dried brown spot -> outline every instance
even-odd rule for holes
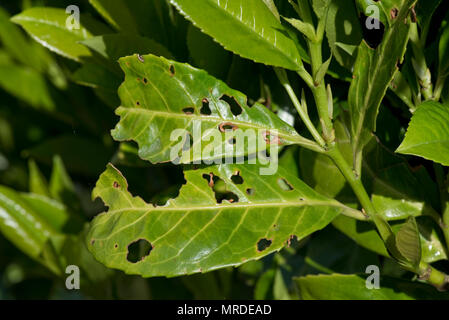
[[[293,186],[284,178],[280,178],[276,180],[280,188],[285,191],[290,191],[294,190]]]
[[[390,11],[390,15],[391,19],[396,19],[398,15],[399,11],[397,8],[392,8]]]
[[[176,71],[174,65],[170,65],[169,69],[170,75],[170,76],[174,76]]]
[[[265,133],[264,131],[263,137],[266,143],[268,144],[272,144],[281,145],[282,143],[279,137],[275,135],[271,134],[271,132],[270,131],[266,131]]]
[[[234,130],[234,131],[238,129],[238,126],[230,122],[227,122],[223,123],[219,125],[219,129],[221,132],[225,132],[227,130]]]
[[[118,182],[116,181],[114,181],[113,186],[116,190],[117,189],[121,187],[120,186]]]
[[[411,9],[411,19],[413,23],[416,23],[417,21],[417,15],[415,10],[415,6],[414,5]]]

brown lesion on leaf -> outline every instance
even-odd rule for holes
[[[170,65],[169,70],[170,76],[173,77],[175,75],[176,71],[174,65]]]
[[[271,144],[280,145],[282,144],[281,138],[280,140],[279,136],[273,134],[269,131],[265,131],[263,134],[263,138],[267,144]]]
[[[113,186],[115,189],[119,189],[120,188],[120,184],[116,181],[114,181]]]
[[[399,10],[396,8],[392,8],[390,11],[390,17],[392,20],[396,19],[399,13]]]
[[[214,178],[215,176],[212,172],[210,173],[209,174],[209,175],[205,174],[204,173],[203,178],[209,181],[208,182],[209,187],[213,188],[215,184]]]
[[[277,181],[278,185],[282,190],[286,191],[290,191],[294,190],[293,186],[284,178],[278,178]]]
[[[219,125],[219,128],[220,132],[224,133],[227,130],[232,130],[234,131],[238,129],[239,127],[236,125],[230,122],[224,122]]]
[[[91,239],[90,243],[92,244],[90,245],[94,245],[95,243],[95,239]]]
[[[236,194],[231,191],[227,190],[226,185],[226,183],[218,176],[211,172],[212,173],[207,174],[203,174],[203,178],[208,182],[208,186],[211,188],[215,195],[216,202],[220,205],[223,201],[227,201],[230,203],[235,203],[239,202],[239,198]]]

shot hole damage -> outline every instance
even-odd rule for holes
[[[191,115],[194,114],[195,109],[192,107],[187,107],[181,110],[187,115]]]
[[[236,116],[240,115],[242,112],[242,108],[235,98],[225,94],[219,99],[222,101],[226,102],[230,107],[230,109],[233,115]]]
[[[119,189],[120,188],[120,184],[116,181],[113,182],[113,186],[115,189]]]
[[[224,133],[227,130],[237,130],[238,128],[238,126],[230,122],[224,122],[219,125],[219,128],[220,132]]]
[[[284,178],[280,178],[278,179],[277,180],[278,185],[282,190],[286,191],[290,191],[294,190],[293,186]]]
[[[258,252],[262,252],[271,246],[272,242],[272,240],[264,238],[261,238],[257,243],[257,250]]]
[[[234,184],[238,185],[243,184],[244,180],[240,175],[240,172],[238,171],[234,173],[235,174],[231,176],[231,180]]]
[[[176,71],[174,65],[170,65],[169,69],[170,75],[171,76],[173,77],[175,75]]]
[[[250,188],[247,188],[246,191],[247,195],[252,196],[253,196],[255,192],[254,189]]]
[[[131,263],[136,263],[145,259],[151,252],[153,248],[153,247],[150,242],[144,239],[140,239],[138,240],[133,242],[128,245],[128,249],[127,260]]]
[[[216,202],[219,204],[224,203],[222,202],[226,200],[230,203],[236,203],[239,201],[239,197],[234,193],[226,189],[226,183],[219,177],[212,173],[208,173],[210,174],[203,174],[203,178],[208,182],[208,186],[211,188],[215,195]]]
[[[207,98],[203,98],[205,99],[202,99],[202,108],[200,109],[200,113],[203,115],[211,115],[211,110],[209,104],[209,100]]]

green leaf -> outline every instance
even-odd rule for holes
[[[210,76],[205,72],[184,64],[151,55],[145,56],[133,56],[120,59],[120,64],[125,73],[125,81],[118,91],[122,102],[116,113],[122,118],[111,134],[118,141],[135,140],[139,146],[139,156],[154,163],[178,160],[177,145],[179,150],[190,136],[194,145],[188,150],[184,149],[179,160],[182,164],[201,160],[212,161],[225,155],[238,157],[254,153],[260,149],[265,150],[267,143],[259,147],[255,137],[266,139],[267,130],[277,131],[277,145],[303,144],[313,147],[314,143],[298,135],[294,129],[258,102],[251,107],[247,106],[247,97],[241,93],[231,89],[224,83]],[[255,134],[244,150],[235,150],[230,142],[233,136],[243,132],[247,129],[252,129]],[[216,148],[213,153],[203,151],[211,145],[211,134]],[[177,136],[175,129],[181,130]],[[227,131],[223,126],[230,127]]]
[[[83,57],[88,57],[91,55],[88,49],[78,43],[93,36],[111,32],[108,28],[99,22],[88,16],[80,15],[80,29],[74,28],[70,29],[66,27],[66,22],[69,16],[64,9],[45,7],[46,8],[34,7],[23,12],[13,17],[12,21],[20,25],[38,42],[52,51],[67,58],[80,62]]]
[[[56,111],[57,107],[52,96],[54,90],[46,80],[44,76],[34,69],[28,67],[18,66],[12,64],[8,65],[0,65],[0,87],[12,95],[22,100],[32,107],[39,110],[43,110],[51,112]]]
[[[314,41],[316,37],[315,29],[311,24],[305,23],[302,21],[298,19],[292,18],[283,18],[310,40]]]
[[[89,249],[99,261],[110,267],[122,270],[129,274],[139,274],[145,277],[156,276],[174,276],[208,271],[227,266],[236,266],[251,260],[258,259],[282,248],[294,234],[299,240],[330,223],[344,208],[340,203],[320,196],[281,167],[275,175],[261,177],[259,173],[259,165],[220,165],[185,171],[186,184],[181,189],[179,196],[161,207],[145,203],[141,198],[132,196],[127,190],[128,186],[126,180],[117,169],[110,165],[100,178],[92,196],[102,198],[110,210],[94,218],[89,235]],[[128,261],[128,247],[142,238],[151,245],[149,255],[140,259]],[[225,195],[212,186],[220,184]],[[232,175],[239,175],[242,180],[237,183]],[[288,192],[283,187],[285,183],[290,187]],[[220,196],[227,198],[218,204]]]
[[[66,170],[63,162],[60,156],[58,155],[53,158],[53,168],[51,176],[49,189],[52,197],[63,203],[76,210],[80,210],[79,200],[76,194],[74,185],[69,175]]]
[[[132,14],[129,9],[125,0],[89,0],[89,3],[104,17],[106,21],[112,25],[116,30],[129,33],[137,33],[137,29],[136,22]]]
[[[332,223],[335,227],[347,236],[363,247],[386,257],[390,256],[386,250],[383,242],[374,226],[367,222],[358,221],[344,216],[338,216]],[[420,240],[422,251],[422,261],[429,263],[447,259],[447,256],[443,238],[439,235],[438,231],[439,227],[434,222],[427,218],[423,217],[418,219],[418,225],[420,232]],[[394,223],[392,227],[393,231],[397,232],[401,226],[401,224]]]
[[[433,217],[438,216],[433,207],[438,208],[438,200],[435,196],[438,192],[435,184],[427,173],[426,169],[422,167],[412,171],[406,160],[390,151],[375,139],[366,146],[362,165],[363,171],[363,182],[377,211],[388,221],[405,219],[410,216],[428,215]],[[301,159],[300,163],[302,178],[319,193],[342,202],[357,205],[357,199],[341,173],[330,158],[323,154],[318,154],[308,150],[302,149],[300,155]],[[352,155],[349,134],[347,128],[340,119],[336,119],[334,126],[339,147],[347,162],[352,165]]]
[[[421,260],[421,248],[418,227],[416,221],[414,217],[410,217],[401,227],[397,232],[395,237],[396,245],[400,253],[411,263],[413,267],[417,268]]]
[[[59,266],[54,263],[52,254],[48,250],[52,249],[51,239],[60,237],[56,230],[52,228],[50,224],[46,222],[34,208],[27,203],[17,192],[4,186],[0,186],[0,232],[17,247],[26,254],[35,259],[41,262],[56,273],[60,273]]]
[[[227,1],[213,0],[170,0],[180,11],[185,16],[204,32],[212,37],[227,49],[244,57],[257,62],[293,70],[299,70],[302,66],[302,61],[295,42],[286,34],[286,30],[277,18],[262,0],[231,0]]]
[[[36,194],[45,196],[49,197],[50,193],[48,188],[48,184],[44,176],[40,171],[34,160],[30,159],[28,163],[29,167],[29,188],[30,192]]]
[[[323,0],[319,1],[315,0],[313,4],[318,3],[318,6],[322,9],[324,4],[321,4],[321,2],[329,3],[329,7],[327,15],[325,28],[326,32],[326,36],[333,55],[338,63],[346,68],[346,69],[351,70],[355,61],[355,56],[354,52],[350,53],[348,49],[359,45],[359,44],[362,39],[362,32],[354,1],[338,0]]]
[[[349,275],[333,274],[331,275],[323,275],[302,277],[295,279],[299,289],[301,297],[305,300],[403,300],[428,299],[432,300],[445,299],[449,298],[448,293],[440,293],[432,287],[421,283],[389,277],[380,277],[380,289],[368,289],[366,286],[366,280],[369,274],[363,275]]]
[[[419,106],[417,110],[414,114],[411,121],[404,140],[396,152],[418,156],[449,166],[449,105],[444,105],[434,102],[426,102]]]
[[[0,40],[3,46],[14,58],[22,63],[33,67],[39,71],[44,71],[46,66],[46,61],[43,57],[43,52],[39,48],[41,47],[33,42],[29,42],[21,31],[19,27],[12,23],[8,12],[2,8],[0,8]]]
[[[392,16],[388,15],[390,24],[386,29],[382,43],[375,49],[370,48],[365,42],[362,42],[358,50],[357,59],[354,68],[354,73],[350,88],[348,100],[351,119],[351,128],[353,149],[356,169],[360,169],[361,155],[363,148],[372,137],[372,132],[376,132],[376,121],[380,105],[391,82],[405,53],[410,25],[407,17],[410,9],[417,0],[395,0],[394,3],[399,11],[396,17],[392,20]],[[404,23],[406,18],[408,23]]]

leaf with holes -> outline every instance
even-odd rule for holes
[[[110,164],[100,178],[94,191],[94,196],[102,198],[110,210],[94,218],[88,238],[89,249],[99,261],[109,267],[119,269],[131,274],[138,274],[145,277],[158,276],[174,276],[208,271],[228,266],[239,266],[247,261],[260,258],[281,249],[294,237],[301,239],[328,224],[343,210],[351,210],[338,202],[319,195],[281,167],[275,175],[261,176],[259,172],[260,165],[222,165],[186,170],[185,175],[186,183],[182,188],[178,197],[169,201],[165,206],[155,206],[145,203],[141,198],[132,196],[128,191],[127,180]]]
[[[385,32],[381,44],[376,48],[370,48],[365,41],[360,44],[354,69],[353,79],[351,83],[348,99],[351,119],[351,129],[356,168],[360,170],[361,155],[363,148],[373,135],[371,135],[376,129],[376,121],[380,105],[391,82],[405,53],[410,25],[408,16],[410,9],[417,0],[394,0],[395,5],[398,11],[388,17],[390,25]]]
[[[412,118],[404,140],[397,150],[399,153],[419,156],[424,158],[430,160],[449,166],[449,105],[444,105],[434,102],[427,102],[419,106]]]
[[[139,146],[139,156],[154,163],[171,161],[175,163],[187,163],[199,161],[211,161],[225,157],[240,157],[269,148],[299,143],[314,149],[315,143],[298,135],[295,130],[258,102],[249,108],[246,95],[231,89],[224,83],[202,71],[187,65],[151,55],[141,56],[137,55],[120,59],[120,64],[125,73],[125,81],[119,89],[119,93],[122,103],[116,112],[122,118],[112,133],[114,139],[120,141],[134,140]]]
[[[281,23],[277,15],[273,13],[274,5],[271,1],[255,0],[170,0],[180,11],[185,16],[204,32],[212,37],[227,49],[244,57],[262,63],[298,71],[302,66],[301,57],[297,47],[298,43],[288,36],[288,32]]]

